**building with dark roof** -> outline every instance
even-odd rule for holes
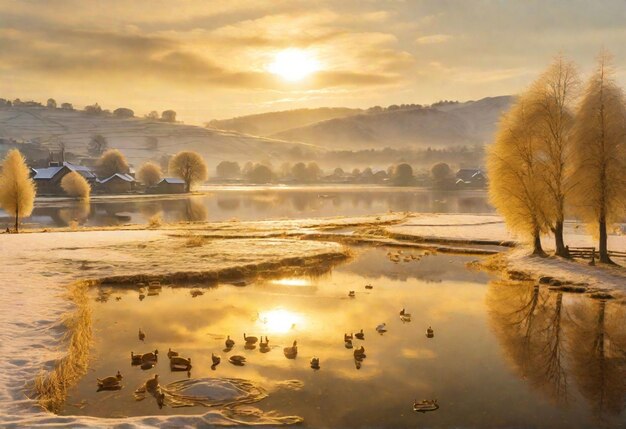
[[[117,173],[111,176],[101,180],[97,180],[96,190],[102,193],[113,194],[128,193],[133,191],[135,187],[136,183],[135,178],[129,174]]]
[[[185,184],[184,180],[177,178],[163,178],[158,184],[147,189],[146,192],[156,194],[161,194],[184,193],[185,191]]]
[[[32,177],[37,187],[37,193],[41,195],[63,195],[64,192],[61,186],[61,181],[68,173],[75,171],[82,175],[91,185],[95,183],[97,179],[96,175],[92,170],[87,167],[65,162],[59,163],[51,162],[48,167],[32,169],[33,175]]]

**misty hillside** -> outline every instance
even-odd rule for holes
[[[362,109],[339,108],[329,108],[304,109],[273,112],[237,117],[231,119],[219,120],[213,120],[208,123],[208,126],[217,129],[235,131],[243,133],[261,136],[268,136],[275,134],[294,128],[302,127],[322,121],[337,118],[357,115],[363,113]]]
[[[59,147],[59,142],[65,143],[66,150],[81,157],[87,157],[88,144],[93,135],[100,134],[107,139],[109,147],[122,150],[132,164],[137,165],[149,159],[158,160],[162,155],[173,154],[184,149],[197,151],[203,155],[211,168],[224,159],[243,162],[249,160],[280,159],[287,154],[288,150],[297,147],[305,151],[317,149],[310,146],[232,132],[138,118],[119,118],[103,115],[90,115],[82,111],[20,106],[20,107],[0,107],[0,138],[38,142],[44,148],[56,151]],[[149,144],[148,138],[157,138],[156,149]]]
[[[429,108],[422,108],[389,110],[378,113],[365,113],[348,117],[331,119],[306,126],[295,128],[274,134],[272,137],[293,141],[305,142],[331,149],[359,149],[392,147],[399,148],[404,147],[423,148],[427,146],[454,146],[487,143],[492,140],[500,115],[508,109],[513,99],[511,96],[501,96],[462,103],[450,104]]]

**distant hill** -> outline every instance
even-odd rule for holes
[[[274,138],[310,143],[332,149],[359,149],[391,147],[396,148],[406,147],[415,148],[453,146],[487,143],[492,140],[500,115],[509,108],[513,99],[510,95],[459,103],[452,103],[434,107],[387,110],[377,113],[372,112],[327,120],[273,134]]]
[[[107,139],[109,147],[120,149],[135,166],[149,159],[158,160],[161,156],[175,153],[184,149],[197,151],[203,155],[211,169],[222,160],[229,160],[243,162],[250,160],[281,160],[291,151],[299,152],[315,151],[319,149],[307,144],[291,143],[275,139],[254,136],[233,132],[139,118],[121,118],[105,115],[91,115],[82,111],[55,109],[35,106],[0,107],[0,139],[37,143],[43,149],[58,150],[60,141],[64,143],[67,151],[82,157],[88,157],[87,150],[92,135],[101,134]],[[150,145],[147,138],[157,138],[156,147]]]
[[[238,117],[230,119],[220,120],[212,120],[207,125],[212,128],[234,131],[249,134],[261,136],[267,136],[285,131],[294,128],[306,126],[317,122],[331,119],[356,115],[363,113],[364,111],[360,109],[340,108],[317,108],[315,109],[300,109],[265,113]]]

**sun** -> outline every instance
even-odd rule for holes
[[[267,66],[267,70],[272,73],[279,76],[285,80],[293,82],[301,80],[319,70],[320,65],[313,53],[300,49],[286,49],[275,54],[273,62]]]

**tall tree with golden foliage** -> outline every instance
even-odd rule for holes
[[[15,217],[15,232],[19,232],[19,219],[30,215],[33,209],[36,192],[36,188],[34,182],[30,177],[30,171],[20,151],[16,149],[12,149],[7,154],[2,164],[2,171],[0,175],[0,206],[9,214]]]
[[[63,177],[61,181],[61,186],[64,191],[67,195],[85,200],[88,200],[90,197],[91,187],[85,178],[79,173],[74,170]]]
[[[161,167],[157,164],[153,162],[145,162],[140,168],[137,173],[138,180],[147,186],[153,186],[160,182],[162,178],[162,174]]]
[[[589,79],[577,112],[573,136],[574,171],[575,185],[573,189],[574,204],[577,211],[599,240],[599,261],[610,263],[607,241],[607,225],[623,220],[626,212],[626,111],[624,95],[620,87],[615,83],[613,70],[608,55],[604,54],[600,57],[597,69]]]
[[[124,174],[129,172],[129,166],[125,157],[118,149],[110,149],[105,152],[102,155],[98,160],[96,164],[96,172],[100,178],[106,178],[118,173]]]
[[[176,154],[169,162],[169,173],[186,181],[185,182],[185,191],[189,192],[194,184],[208,180],[208,168],[203,158],[198,153],[190,151],[183,151]]]
[[[571,134],[574,122],[573,104],[578,92],[579,83],[577,70],[574,64],[559,55],[531,86],[528,95],[529,99],[528,108],[529,120],[538,140],[537,148],[541,166],[540,171],[545,182],[548,198],[547,205],[544,209],[550,223],[550,227],[555,237],[556,254],[560,256],[568,256],[563,236],[566,201],[571,189],[571,181],[567,178],[571,166],[572,144]]]
[[[517,101],[501,120],[495,142],[490,147],[487,157],[487,164],[489,179],[489,191],[490,201],[502,216],[510,229],[521,236],[531,239],[533,244],[533,254],[544,255],[541,243],[541,235],[549,230],[545,209],[547,205],[547,187],[541,173],[541,164],[538,152],[540,140],[531,122],[532,100],[527,92],[518,97]]]

